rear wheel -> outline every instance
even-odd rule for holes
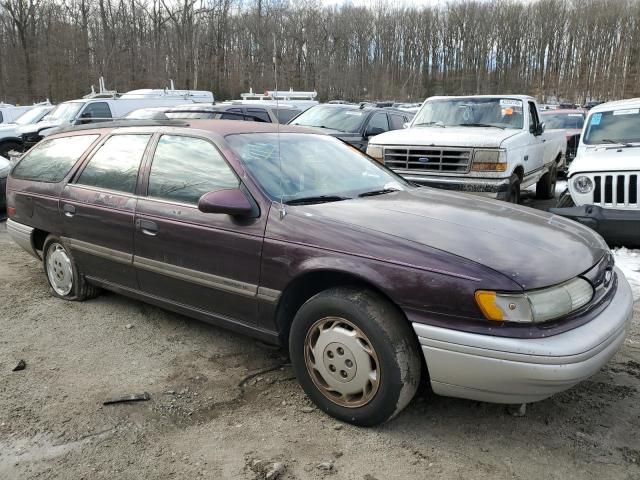
[[[406,319],[396,307],[382,297],[368,290],[344,287],[327,290],[316,295],[306,302],[297,313],[292,324],[289,341],[290,352],[294,371],[305,392],[318,407],[330,415],[343,421],[362,426],[373,426],[391,419],[403,409],[414,396],[420,382],[421,362],[415,334]]]
[[[555,164],[550,167],[550,170],[544,175],[541,178],[536,185],[536,197],[539,199],[551,199],[554,197],[557,180],[557,168]]]
[[[80,301],[94,297],[99,294],[99,288],[88,283],[80,272],[73,257],[61,241],[57,237],[50,235],[45,241],[43,251],[43,263],[46,275],[53,295],[66,300],[75,301]]]

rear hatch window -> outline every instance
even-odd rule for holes
[[[14,168],[11,174],[13,178],[36,181],[55,183],[60,182],[66,176],[77,161],[89,147],[100,135],[80,135],[78,136],[64,137],[43,141],[34,147]]]

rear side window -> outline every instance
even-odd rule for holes
[[[17,164],[12,173],[13,178],[37,181],[57,183],[64,179],[74,165],[92,143],[97,139],[99,135],[77,135],[79,136],[65,137],[42,141],[37,145]]]
[[[203,139],[191,137],[164,135],[159,141],[151,167],[148,190],[148,196],[192,204],[196,204],[202,195],[209,192],[224,189],[239,187],[239,180],[218,151],[211,143]]]
[[[76,182],[78,184],[102,188],[134,194],[140,163],[150,137],[148,134],[137,134],[135,135],[115,135],[109,138],[92,157]]]

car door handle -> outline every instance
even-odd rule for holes
[[[73,217],[75,215],[76,211],[76,210],[75,206],[68,204],[64,204],[63,207],[63,211],[65,216],[69,217]]]
[[[158,227],[156,223],[152,221],[138,219],[136,222],[137,228],[144,234],[150,236],[156,236],[158,232]]]

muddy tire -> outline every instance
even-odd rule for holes
[[[374,426],[389,420],[399,413],[414,397],[421,379],[421,360],[417,339],[407,319],[394,305],[374,292],[362,288],[340,287],[324,291],[309,299],[298,311],[293,321],[289,339],[290,354],[294,371],[305,392],[320,409],[339,420],[361,426]]]
[[[557,168],[554,163],[546,174],[542,176],[540,180],[536,183],[536,198],[541,199],[551,199],[554,197],[557,180]]]
[[[521,191],[520,187],[521,183],[519,176],[515,173],[513,173],[510,179],[508,190],[505,200],[510,203],[519,204],[521,197]]]
[[[43,264],[52,295],[65,300],[74,301],[81,301],[96,297],[100,292],[99,288],[87,282],[79,270],[77,265],[72,255],[60,239],[50,234],[45,241],[43,249]]]

